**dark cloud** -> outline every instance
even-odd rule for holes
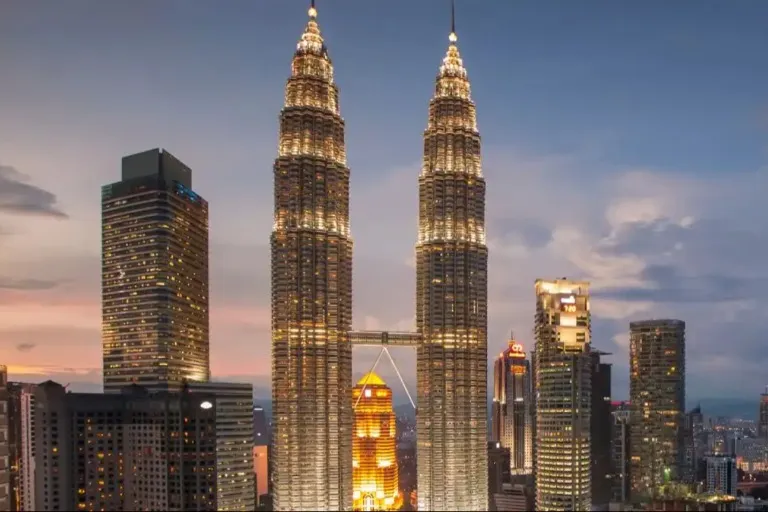
[[[0,212],[27,215],[39,215],[60,218],[65,218],[69,217],[56,206],[57,198],[55,194],[34,185],[27,183],[29,177],[21,173],[14,168],[9,166],[0,165]]]
[[[495,236],[504,239],[514,237],[519,239],[526,248],[530,249],[538,249],[546,246],[552,239],[552,230],[540,221],[529,219],[502,217],[500,218],[488,218],[488,232],[492,232]]]
[[[30,278],[26,279],[17,279],[0,277],[0,290],[48,290],[56,287],[60,284],[55,281]]]
[[[28,352],[32,350],[36,347],[36,343],[32,343],[24,342],[16,345],[16,349],[21,352]]]
[[[692,275],[684,274],[682,269],[672,265],[650,265],[640,274],[647,287],[628,287],[596,290],[592,295],[597,298],[607,298],[628,301],[647,301],[660,303],[681,302],[697,303],[695,302],[714,303],[758,298],[764,297],[768,279],[764,278],[744,278],[737,276],[723,274],[705,275]]]

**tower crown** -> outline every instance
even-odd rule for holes
[[[464,67],[457,45],[458,38],[455,27],[455,6],[453,1],[451,7],[451,30],[448,37],[449,41],[449,45],[445,56],[440,67],[437,79],[436,92],[436,97],[451,97],[463,99],[470,99],[470,86],[467,75],[467,71]]]

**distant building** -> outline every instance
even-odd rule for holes
[[[704,457],[708,451],[708,437],[704,429],[704,423],[700,405],[699,405],[686,414],[684,426],[683,457],[683,465],[681,477],[684,482],[692,484],[699,480],[699,468]]]
[[[500,353],[494,364],[493,388],[494,392],[492,408],[492,435],[491,440],[510,450],[510,472],[517,475],[531,474],[533,470],[532,435],[533,412],[532,407],[531,369],[522,344],[518,343],[512,336],[507,349]]]
[[[8,382],[8,389],[9,448],[10,466],[11,510],[18,511],[27,511],[36,510],[35,501],[35,465],[34,456],[35,452],[34,433],[34,396],[35,384],[14,382]]]
[[[399,491],[398,468],[396,456],[396,421],[392,406],[392,391],[379,376],[372,372],[362,377],[352,391],[354,418],[352,447],[353,465],[353,509],[358,510],[398,510],[402,504],[403,498]]]
[[[631,430],[629,402],[614,402],[612,406],[612,415],[613,421],[611,435],[612,481],[612,502],[621,503],[627,503],[630,499],[630,428]]]
[[[254,444],[258,446],[266,446],[270,444],[271,436],[268,420],[265,411],[262,406],[253,406],[253,428]]]
[[[534,510],[534,498],[533,487],[520,484],[504,484],[500,492],[495,493],[492,497],[491,504],[491,510],[510,512],[525,512]]]
[[[498,442],[488,442],[488,486],[489,506],[491,506],[491,510],[495,510],[493,507],[494,502],[493,498],[495,494],[502,492],[504,484],[510,484],[510,450],[502,445]]]
[[[192,190],[192,171],[168,151],[154,149],[122,158],[122,180],[102,187],[102,327],[104,391],[119,393],[124,386],[135,384],[146,386],[209,380],[209,324],[208,203]]]
[[[680,478],[684,455],[685,373],[685,323],[679,320],[648,320],[630,323],[630,391],[631,413],[631,475],[633,500],[656,495],[663,484]]]
[[[612,499],[612,439],[611,435],[613,420],[611,413],[611,364],[600,361],[601,357],[610,354],[593,349],[590,353],[592,363],[591,380],[591,415],[590,422],[591,456],[592,472],[591,476],[592,502],[593,506],[606,507]]]
[[[706,487],[707,492],[722,495],[737,496],[737,478],[736,459],[728,456],[713,456],[706,459],[707,472]]]
[[[261,505],[261,496],[269,495],[269,477],[268,446],[262,445],[253,445],[253,469],[254,477],[255,501],[257,506]]]
[[[61,385],[49,381],[39,385],[35,391],[34,433],[36,441],[36,505],[38,510],[249,510],[255,508],[251,462],[252,430],[250,385],[207,384],[162,390],[131,386],[119,393],[101,394],[67,393]]]
[[[768,386],[766,386],[766,391],[760,395],[760,401],[758,423],[758,437],[768,440]]]
[[[0,511],[11,511],[10,465],[9,448],[8,409],[7,370],[6,365],[0,365]]]

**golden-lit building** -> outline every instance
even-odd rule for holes
[[[633,497],[656,496],[662,486],[681,477],[684,459],[685,375],[685,323],[680,320],[644,320],[630,323],[630,412],[631,423],[630,438],[631,454],[630,465],[631,493]]]
[[[309,20],[296,48],[285,90],[285,103],[280,115],[279,152],[274,164],[274,224],[271,236],[273,445],[274,474],[273,485],[275,510],[349,511],[352,506],[352,405],[349,400],[352,388],[352,353],[349,338],[352,316],[352,242],[349,225],[349,170],[346,163],[343,120],[339,111],[339,94],[330,57],[317,23],[317,11],[313,4],[309,11]]]
[[[179,383],[185,380],[205,382],[209,379],[209,280],[208,253],[208,202],[192,191],[192,170],[165,150],[154,149],[122,158],[122,180],[102,187],[102,328],[104,392],[117,392],[126,385],[135,384],[146,386]]]
[[[471,98],[470,83],[457,46],[457,35],[452,25],[448,48],[437,76],[423,143],[424,152],[419,183],[419,229],[416,250],[417,292],[417,329],[421,337],[417,350],[417,458],[419,510],[448,510],[485,511],[488,507],[487,432],[487,250],[485,236],[485,181],[481,170],[480,137],[477,129],[475,105]]]
[[[536,509],[542,511],[591,510],[591,445],[590,441],[591,407],[591,381],[592,359],[590,353],[591,331],[589,283],[564,279],[536,280],[535,285],[536,300],[535,333],[535,373],[536,417],[534,468],[536,487]]]
[[[370,372],[362,377],[352,391],[352,404],[354,404],[353,451],[353,510],[368,511],[379,511],[398,510],[402,504],[402,497],[399,492],[396,444],[396,422],[392,401],[392,391],[377,374]]]
[[[491,415],[492,431],[491,440],[510,450],[510,473],[514,475],[532,474],[533,465],[532,435],[533,427],[533,403],[531,395],[531,368],[522,344],[515,340],[513,335],[508,343],[507,349],[500,353],[494,363],[492,417]]]

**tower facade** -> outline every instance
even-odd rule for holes
[[[683,476],[684,457],[685,373],[685,322],[678,320],[647,320],[630,323],[630,360],[631,444],[632,448],[630,472],[633,498],[654,495],[663,483]]]
[[[542,511],[591,510],[591,449],[590,438],[591,416],[591,386],[592,358],[590,354],[591,332],[589,293],[589,283],[564,279],[536,280],[535,287],[537,301],[535,322],[536,352],[535,392],[536,396],[536,459],[535,470],[536,492],[536,509]]]
[[[510,451],[510,473],[514,475],[530,474],[533,468],[532,445],[532,424],[533,416],[531,396],[531,369],[522,345],[513,339],[509,341],[508,348],[501,353],[494,363],[492,418],[492,441],[499,443]]]
[[[102,187],[102,328],[104,392],[118,392],[122,387],[132,384],[147,386],[185,381],[207,381],[209,377],[209,326],[208,203],[192,190],[192,174],[190,168],[163,149],[154,149],[122,158],[122,180]]]
[[[363,376],[353,389],[352,396],[353,404],[357,404],[354,410],[353,445],[353,510],[374,511],[399,510],[402,504],[402,498],[399,493],[396,445],[396,422],[392,401],[392,391],[379,376],[372,372]]]
[[[418,401],[417,424],[418,509],[423,510],[487,510],[487,250],[485,242],[485,181],[481,172],[480,139],[476,123],[476,109],[470,95],[470,84],[456,42],[456,33],[451,31],[449,46],[436,80],[435,92],[430,102],[428,124],[424,134],[424,156],[419,182],[419,230],[416,251],[417,273],[417,329],[422,338],[417,350],[417,387]]]
[[[349,225],[349,170],[346,165],[343,121],[339,113],[338,90],[334,82],[333,67],[316,20],[317,12],[313,5],[309,12],[310,18],[297,46],[285,90],[285,104],[280,117],[279,153],[274,165],[274,225],[271,237],[273,436],[274,450],[274,505],[276,510],[350,510],[352,505],[352,438],[351,371],[352,355],[349,337],[352,315],[352,243]]]

